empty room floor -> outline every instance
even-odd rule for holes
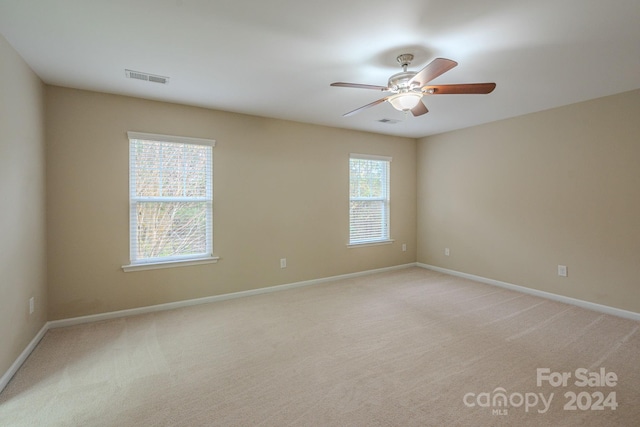
[[[369,426],[449,426],[540,425],[569,426],[637,425],[640,415],[640,322],[621,318],[415,267],[195,306],[50,330],[0,395],[0,425],[7,426]]]

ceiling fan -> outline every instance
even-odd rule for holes
[[[463,94],[489,94],[496,88],[496,83],[478,83],[435,85],[427,85],[427,83],[458,65],[455,61],[438,57],[418,72],[406,71],[414,56],[411,54],[402,54],[397,57],[397,61],[404,70],[390,77],[386,86],[338,82],[333,83],[329,86],[369,89],[388,92],[392,94],[344,114],[343,116],[350,116],[363,110],[387,101],[398,111],[410,111],[416,117],[425,114],[429,111],[422,101],[422,97],[426,95]]]

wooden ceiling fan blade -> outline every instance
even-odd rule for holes
[[[385,97],[363,106],[356,109],[347,113],[343,114],[344,118],[355,114],[363,110],[385,102],[388,98],[389,97]]]
[[[468,84],[460,84],[438,85],[423,86],[422,91],[429,95],[451,94],[486,94],[490,93],[495,89],[496,85],[495,83],[472,83]]]
[[[428,110],[424,103],[423,103],[421,99],[420,101],[412,110],[411,108],[411,113],[416,117],[428,113]]]
[[[436,58],[421,70],[412,78],[407,82],[410,84],[417,83],[418,86],[422,86],[458,65],[458,63],[452,60],[443,58]]]
[[[383,86],[373,85],[363,84],[351,83],[339,82],[335,82],[330,84],[330,86],[337,87],[359,88],[364,89],[370,89],[383,91],[388,90],[388,88]]]

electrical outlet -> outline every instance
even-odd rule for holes
[[[287,266],[287,262],[286,258],[282,258],[281,260],[280,258],[280,268],[286,268]]]
[[[563,265],[558,265],[558,276],[564,277],[568,277],[567,266]]]
[[[449,248],[445,248],[444,252],[445,256],[450,256],[450,250]]]
[[[34,297],[31,297],[29,300],[29,314],[33,314],[35,306]]]
[[[407,249],[406,243],[403,243],[402,246],[402,251],[406,251]]]

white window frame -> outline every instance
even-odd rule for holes
[[[387,163],[386,171],[385,184],[386,194],[381,197],[374,198],[370,197],[351,197],[351,192],[349,189],[349,240],[348,247],[359,247],[373,245],[388,244],[395,241],[391,239],[390,218],[390,204],[391,168],[392,157],[366,154],[350,153],[349,158],[349,187],[351,187],[352,178],[351,173],[351,159],[379,161]],[[351,214],[351,202],[360,200],[381,201],[384,205],[384,209],[382,218],[384,235],[381,237],[376,237],[354,240],[352,234],[351,225],[352,221]]]
[[[129,179],[130,225],[129,229],[130,251],[130,264],[122,266],[125,272],[132,271],[185,266],[217,262],[219,258],[213,254],[213,147],[215,147],[215,140],[187,137],[134,132],[127,132],[130,153],[129,166]],[[176,143],[207,146],[211,147],[211,156],[207,165],[207,181],[206,196],[202,198],[183,197],[135,197],[136,184],[135,179],[136,161],[135,154],[131,148],[133,140],[139,140]],[[206,225],[206,249],[205,253],[140,259],[136,259],[137,249],[137,202],[179,202],[181,201],[200,201],[207,202]]]

